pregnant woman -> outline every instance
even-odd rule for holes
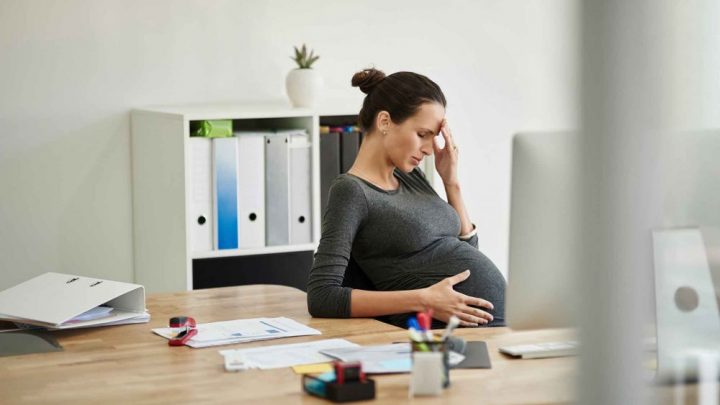
[[[407,319],[413,312],[433,310],[433,328],[441,327],[453,314],[460,318],[462,326],[504,326],[505,280],[493,263],[479,251],[476,231],[465,208],[457,175],[458,150],[445,118],[446,100],[439,86],[425,76],[410,72],[398,72],[387,76],[377,69],[367,69],[353,75],[352,84],[366,94],[359,116],[359,124],[366,133],[354,164],[348,172],[337,177],[330,189],[328,204],[323,217],[321,238],[309,277],[307,289],[308,308],[311,315],[317,317],[379,317],[398,326],[406,327]],[[448,201],[439,197],[418,167],[424,157],[434,153],[436,169],[444,184]],[[343,283],[350,265],[358,266],[373,288],[354,288]],[[437,143],[439,135],[444,138],[444,148]]]

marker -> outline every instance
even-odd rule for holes
[[[427,341],[432,343],[434,340],[434,336],[430,330],[431,320],[430,314],[427,312],[418,312],[417,319],[421,329],[424,333]]]
[[[417,342],[421,343],[426,341],[424,334],[421,334],[422,330],[421,326],[418,323],[416,317],[410,317],[408,320],[408,328],[411,339]]]
[[[417,330],[410,328],[409,330],[409,334],[412,340],[418,343],[422,343],[424,342],[424,338],[423,337]]]
[[[409,317],[408,320],[408,329],[410,337],[413,342],[417,344],[417,348],[421,351],[430,351],[425,343],[425,339],[423,335],[419,332],[420,328],[417,321],[416,317]]]
[[[441,337],[441,341],[445,341],[452,333],[456,327],[460,324],[460,320],[457,316],[453,315],[454,316],[451,316],[445,329]]]
[[[411,316],[411,317],[408,318],[408,328],[419,330],[421,329],[416,318]]]

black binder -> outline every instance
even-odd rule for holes
[[[321,207],[321,213],[324,213],[328,203],[329,191],[331,184],[340,173],[340,139],[341,133],[333,132],[320,134],[320,159]]]
[[[352,166],[359,150],[360,140],[360,132],[341,132],[341,173],[346,173]]]

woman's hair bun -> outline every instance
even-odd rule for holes
[[[366,94],[369,94],[375,86],[379,83],[386,77],[385,73],[381,71],[374,68],[368,68],[354,74],[351,82],[353,87],[359,87],[362,92]]]

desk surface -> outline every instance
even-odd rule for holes
[[[149,296],[146,305],[152,317],[151,323],[55,332],[65,351],[0,358],[0,394],[2,403],[33,402],[176,403],[237,402],[245,399],[257,403],[329,403],[301,393],[300,378],[291,369],[255,370],[237,373],[225,372],[219,350],[298,342],[341,337],[360,344],[383,344],[406,339],[408,334],[404,330],[370,319],[318,319],[310,317],[306,309],[305,292],[287,287],[262,285],[224,288]],[[440,397],[407,399],[408,374],[376,376],[378,403],[433,402],[503,404],[558,403],[569,402],[573,396],[575,358],[563,358],[532,360],[517,360],[499,354],[498,346],[567,339],[570,335],[567,330],[549,330],[526,332],[514,332],[507,328],[459,329],[458,334],[469,340],[486,340],[492,359],[492,370],[452,370],[451,375],[452,386]],[[166,340],[152,333],[149,329],[166,326],[167,319],[177,315],[191,315],[200,323],[243,318],[287,316],[321,331],[320,335],[199,349],[167,346]]]

